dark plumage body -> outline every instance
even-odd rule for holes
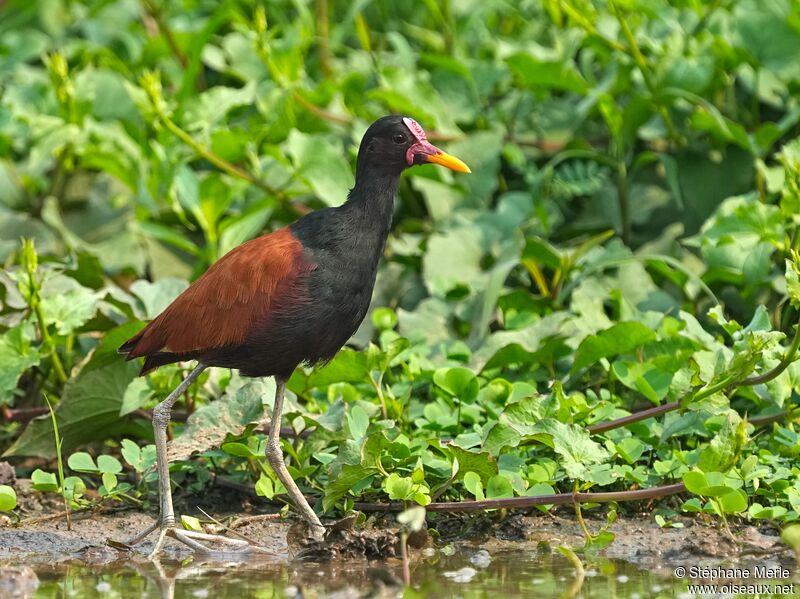
[[[197,550],[208,550],[194,539],[242,547],[249,551],[266,551],[246,541],[176,529],[168,465],[167,432],[172,406],[209,365],[235,368],[249,376],[275,376],[276,386],[267,451],[270,465],[315,537],[320,538],[325,529],[283,462],[280,444],[280,426],[286,383],[293,370],[302,362],[317,363],[331,359],[361,324],[368,309],[379,263],[390,227],[394,196],[401,171],[416,163],[433,162],[461,172],[470,172],[464,163],[429,144],[421,127],[412,119],[392,116],[379,119],[369,127],[359,148],[355,185],[343,206],[312,212],[289,226],[242,244],[222,257],[148,325],[118,349],[130,359],[145,357],[142,374],[162,365],[196,358],[198,365],[152,412],[159,485],[159,521],[126,543],[135,546],[157,527],[160,533],[151,557],[157,554],[167,534]]]
[[[342,206],[313,211],[287,227],[245,243],[226,254],[137,335],[119,348],[129,359],[145,357],[142,373],[172,362],[195,359],[205,365],[240,369],[243,375],[288,377],[299,364],[329,361],[357,329],[368,311],[379,263],[391,224],[393,201],[401,171],[425,156],[455,160],[428,144],[420,127],[410,120],[387,116],[370,126],[359,149],[355,186]],[[411,153],[418,146],[429,154]]]

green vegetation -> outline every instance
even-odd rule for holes
[[[425,165],[405,174],[371,314],[348,348],[322,369],[299,369],[290,380],[285,423],[297,434],[283,442],[294,478],[331,515],[359,507],[356,502],[402,501],[407,505],[589,492],[617,492],[684,482],[691,499],[662,503],[654,516],[666,527],[677,511],[748,520],[796,521],[800,516],[798,441],[800,251],[800,8],[787,0],[718,2],[694,0],[542,0],[538,2],[316,2],[47,0],[8,3],[0,9],[0,256],[0,364],[1,442],[7,456],[65,457],[69,476],[51,463],[31,475],[37,490],[60,492],[74,508],[87,504],[86,487],[96,487],[101,501],[135,501],[151,507],[155,491],[148,411],[184,377],[186,366],[167,366],[142,379],[114,351],[222,254],[247,239],[290,222],[306,210],[342,202],[351,184],[356,146],[369,121],[388,112],[408,113],[432,132],[431,139],[473,167],[467,178]],[[272,399],[275,384],[216,369],[205,373],[184,399],[185,424],[175,423],[172,474],[183,493],[201,491],[218,475],[250,486],[270,500],[284,492],[264,458],[263,407]],[[655,406],[649,419],[603,424]],[[24,423],[47,404],[52,400],[59,432],[48,414]],[[13,508],[12,495],[0,486],[0,510]],[[586,532],[593,543],[609,542],[609,532]]]

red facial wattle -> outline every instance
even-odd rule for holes
[[[442,151],[428,142],[426,134],[420,125],[413,119],[407,117],[403,117],[403,121],[416,140],[408,149],[406,155],[407,162],[409,166],[415,164],[415,159],[418,155],[425,162],[435,163],[458,172],[470,173],[471,171],[467,165],[461,160]]]

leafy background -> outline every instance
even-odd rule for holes
[[[796,416],[799,379],[792,342],[800,295],[795,255],[800,197],[800,12],[794,2],[663,0],[422,1],[417,3],[310,1],[11,0],[0,8],[0,325],[0,400],[4,417],[0,437],[6,455],[44,458],[18,463],[43,490],[62,490],[78,505],[88,484],[110,500],[154,496],[148,411],[176,385],[187,365],[170,365],[142,379],[114,350],[227,250],[250,238],[285,225],[310,209],[342,203],[350,186],[358,141],[371,120],[392,111],[412,116],[431,132],[431,139],[472,166],[470,177],[425,165],[404,174],[372,312],[349,345],[325,368],[294,373],[287,422],[299,436],[284,442],[293,474],[326,511],[349,509],[358,500],[483,499],[579,490],[625,490],[684,481],[695,497],[658,508],[662,526],[679,510],[790,522],[800,513]],[[189,421],[175,424],[173,476],[191,493],[224,476],[271,498],[283,491],[263,458],[262,419],[275,385],[215,369],[178,406]],[[669,402],[681,403],[662,417],[592,435],[586,427]],[[72,451],[66,482],[45,471],[57,449],[44,398],[53,402],[64,451]]]

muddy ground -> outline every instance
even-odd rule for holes
[[[57,496],[31,491],[29,481],[17,481],[20,522],[6,520],[0,524],[0,587],[17,588],[25,582],[9,580],[15,569],[33,564],[68,564],[95,567],[122,564],[131,567],[147,563],[147,555],[153,546],[154,534],[130,552],[109,546],[108,539],[122,540],[135,535],[153,522],[152,515],[133,509],[117,509],[74,514],[69,531]],[[382,584],[396,584],[400,568],[398,535],[392,515],[371,514],[366,523],[358,526],[338,525],[322,543],[309,542],[301,523],[268,512],[275,507],[229,489],[216,489],[202,497],[178,500],[175,511],[204,517],[200,509],[272,553],[264,559],[272,563],[326,562],[336,564],[361,560],[364,564],[357,576],[375,577]],[[767,524],[760,528],[748,525],[733,526],[735,541],[710,519],[678,518],[683,528],[659,528],[649,513],[627,513],[609,528],[617,537],[600,555],[668,576],[675,566],[688,564],[786,567],[795,570],[795,557],[779,540],[777,529]],[[583,547],[583,535],[572,510],[562,508],[552,513],[520,512],[461,515],[430,515],[428,523],[434,532],[411,540],[411,561],[434,551],[450,544],[456,552],[474,552],[481,549],[492,555],[510,551],[552,554],[559,545]],[[192,555],[189,549],[167,538],[165,560],[178,562]],[[605,522],[605,508],[585,512],[590,530],[598,531]],[[224,532],[224,528],[212,523],[206,532]],[[208,560],[195,555],[193,564],[200,566]],[[350,568],[341,575],[352,578],[354,572]]]
[[[89,563],[102,563],[118,559],[122,553],[108,545],[107,539],[122,540],[132,537],[153,522],[153,516],[137,510],[111,506],[102,511],[73,513],[71,531],[63,514],[63,506],[57,496],[33,491],[28,480],[17,480],[19,523],[7,518],[0,523],[0,559],[4,562],[34,558],[80,560]],[[303,558],[321,560],[340,557],[374,559],[397,557],[396,526],[392,515],[372,514],[364,525],[352,526],[341,522],[322,544],[310,543],[300,523],[270,512],[271,506],[262,501],[259,509],[253,504],[257,501],[230,489],[218,488],[202,497],[176,500],[176,511],[205,518],[201,510],[283,559]],[[677,518],[683,528],[660,528],[647,513],[623,515],[610,527],[617,539],[601,552],[609,558],[622,559],[649,569],[683,563],[689,557],[706,558],[707,563],[756,561],[762,564],[765,559],[793,566],[795,556],[780,542],[778,529],[769,524],[757,528],[751,525],[733,526],[735,541],[711,519]],[[543,547],[565,544],[574,547],[583,546],[583,535],[571,509],[563,508],[545,515],[535,511],[481,514],[429,515],[429,526],[436,530],[431,537],[411,540],[417,547],[448,544],[478,546],[496,550],[507,548],[536,550]],[[605,522],[605,513],[585,512],[590,530],[598,531]],[[165,546],[168,555],[179,558],[191,553],[174,540],[168,539]],[[133,549],[132,556],[146,555],[153,546],[155,534]],[[209,522],[207,532],[224,532],[224,527]]]

